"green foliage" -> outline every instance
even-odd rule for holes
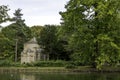
[[[0,67],[14,67],[12,66],[16,67],[20,67],[22,65],[19,63],[15,63],[9,60],[0,60]]]
[[[43,50],[42,53],[47,55],[47,60],[71,60],[70,62],[58,61],[41,61],[34,63],[28,64],[30,63],[24,64],[22,66],[26,67],[28,66],[53,67],[60,67],[65,65],[66,63],[66,68],[75,68],[75,66],[86,65],[90,65],[95,68],[100,69],[106,64],[114,66],[118,65],[120,62],[120,1],[116,0],[98,0],[100,1],[94,0],[71,0],[65,5],[66,11],[64,12],[60,12],[63,21],[61,26],[53,25],[38,26],[34,26],[30,28],[24,23],[25,19],[22,19],[23,14],[21,13],[21,9],[17,9],[14,14],[14,18],[10,19],[7,13],[9,11],[8,6],[4,6],[4,5],[0,6],[0,24],[8,20],[14,21],[13,23],[3,28],[1,32],[0,33],[0,59],[6,61],[0,61],[0,66],[20,66],[22,65],[16,64],[9,61],[14,61],[14,57],[19,59],[20,61],[20,54],[23,49],[23,44],[27,41],[32,37],[36,37],[40,46]]]
[[[34,66],[41,67],[62,67],[67,63],[64,61],[40,61],[35,63],[34,62]]]
[[[119,14],[120,6],[120,1],[116,0],[98,0],[100,1],[92,0],[71,0],[65,5],[66,11],[64,12],[60,12],[61,17],[62,15],[62,21],[63,19],[61,30],[60,32],[64,32],[61,34],[67,35],[66,39],[68,43],[68,44],[66,47],[66,49],[72,53],[71,58],[74,60],[79,62],[83,64],[89,64],[96,68],[98,68],[100,69],[105,63],[114,64],[114,65],[118,63],[120,60],[120,18],[118,17],[120,13]]]
[[[0,34],[0,60],[7,58],[8,60],[12,58],[14,56],[11,54],[15,53],[12,51],[12,42],[1,33]]]
[[[8,13],[9,9],[8,6],[2,5],[0,5],[0,24],[9,20],[9,16]]]
[[[29,29],[31,29],[31,34],[32,36],[38,38],[36,39],[40,38],[40,36],[41,32],[44,27],[45,26],[33,26]]]
[[[10,62],[7,60],[3,60],[5,61],[0,61],[0,67],[7,66],[11,66]]]
[[[99,43],[99,46],[100,50],[98,51],[102,54],[99,55],[99,58],[98,56],[96,60],[97,66],[97,68],[100,68],[106,63],[110,65],[114,65],[119,62],[120,56],[120,49],[117,44],[114,43],[112,39],[109,39],[111,38],[106,35],[99,35],[98,37],[99,41],[98,39]]]
[[[26,64],[22,64],[22,67],[35,67],[34,63],[24,63]]]
[[[2,36],[4,37],[0,39],[2,43],[0,43],[1,48],[2,52],[1,50],[1,56],[5,58],[7,58],[13,60],[14,60],[16,51],[18,54],[16,54],[18,59],[19,60],[20,60],[20,56],[21,52],[23,49],[23,44],[31,38],[31,32],[30,28],[25,25],[24,20],[22,20],[21,15],[23,15],[19,12],[22,10],[18,9],[14,14],[15,14],[14,21],[15,19],[15,22],[3,28],[2,27],[1,36]],[[16,43],[17,41],[17,45]]]
[[[58,30],[59,26],[53,25],[47,25],[43,27],[38,38],[38,42],[41,46],[42,49],[43,47],[43,54],[47,54],[47,59],[50,60],[48,59],[53,60],[55,60],[60,59],[65,60],[67,56],[67,55],[63,46],[62,41],[58,39],[58,34],[57,33],[59,29]]]
[[[65,67],[67,69],[74,69],[78,67],[73,64],[66,64]]]

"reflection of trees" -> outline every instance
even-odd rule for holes
[[[0,73],[0,80],[120,80],[120,78],[119,73],[84,73],[86,74],[82,73],[78,74],[74,73],[76,74],[72,74],[70,73],[71,74],[67,73],[69,74],[64,73],[66,74],[62,73],[64,74],[59,73],[61,74],[57,73],[59,74],[55,73],[35,73],[31,72],[33,73]]]
[[[35,75],[27,74],[20,74],[20,80],[36,80],[35,77]]]

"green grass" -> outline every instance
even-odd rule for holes
[[[101,71],[90,67],[91,66],[79,66],[78,68],[72,69],[67,69],[64,67],[0,67],[0,72],[8,71],[9,72],[120,72],[120,67],[115,68],[111,67],[106,67],[102,70]]]

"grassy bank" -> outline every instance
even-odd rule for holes
[[[51,72],[55,73],[56,71],[56,73],[61,72],[62,73],[75,72],[89,72],[87,73],[94,72],[120,72],[120,68],[116,67],[117,68],[107,67],[101,70],[99,70],[85,66],[80,66],[80,67],[73,69],[67,69],[64,67],[0,67],[0,72]]]
[[[99,70],[94,68],[89,67],[91,66],[84,66],[80,64],[77,62],[70,62],[69,60],[69,62],[57,60],[58,61],[41,61],[34,63],[32,63],[20,64],[20,62],[16,63],[8,61],[2,60],[4,61],[0,61],[0,72],[120,72],[120,66],[114,67],[106,66],[101,68],[103,69]]]

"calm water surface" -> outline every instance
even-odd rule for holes
[[[0,80],[120,80],[120,73],[73,73],[75,74],[71,73],[0,73]]]

